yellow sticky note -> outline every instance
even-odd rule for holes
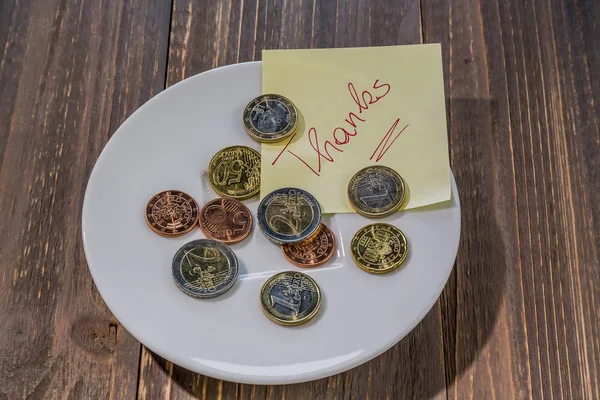
[[[288,97],[297,107],[299,114],[298,125],[294,136],[279,143],[262,145],[261,198],[276,188],[292,186],[304,189],[316,196],[325,213],[354,212],[347,200],[347,185],[352,176],[363,167],[379,164],[393,168],[403,177],[408,188],[407,199],[403,208],[413,208],[449,200],[451,195],[447,132],[440,44],[403,46],[306,50],[263,50],[262,79],[262,93],[276,93]]]

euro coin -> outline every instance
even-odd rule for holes
[[[188,295],[198,298],[212,298],[221,295],[231,288],[237,279],[239,268],[237,258],[234,253],[227,245],[212,239],[199,239],[190,242],[181,247],[174,256],[172,264],[172,276],[178,288]]]
[[[221,196],[234,198],[239,200],[243,200],[258,194],[260,190],[261,160],[260,154],[255,150],[246,146],[237,145],[225,148],[216,153],[210,161],[208,170],[210,186]]]
[[[396,211],[401,205],[405,197],[405,185],[403,179],[397,172],[390,168],[378,165],[364,168],[357,172],[351,179],[348,185],[347,192],[350,203],[355,210],[360,214],[365,216],[374,218],[387,216]]]
[[[265,94],[253,99],[246,107],[243,113],[243,122],[246,132],[254,139],[261,142],[276,142],[284,139],[293,133],[297,124],[297,111],[295,106],[290,100],[283,96],[275,94]]]
[[[406,259],[408,252],[408,246],[406,237],[400,230],[391,224],[381,223],[375,223],[361,228],[354,236],[350,244],[350,252],[357,266],[366,271],[372,273],[379,274],[391,272],[400,266]]]
[[[320,206],[314,196],[302,189],[288,187],[277,189],[265,196],[258,206],[257,217],[258,225],[267,238],[277,244],[290,243],[294,243],[299,242],[308,238],[315,233],[320,224],[321,218],[321,211]]]
[[[163,236],[170,237],[174,237],[182,235],[192,230],[198,221],[199,208],[195,200],[190,196],[183,192],[175,190],[167,190],[159,193],[153,196],[147,204],[145,211],[145,219],[151,229],[155,232]]]
[[[261,290],[260,298],[262,310],[269,319],[279,324],[287,326],[296,326],[307,322],[317,314],[320,308],[321,302],[321,293],[318,284],[309,276],[300,272],[290,271],[284,271],[271,277],[266,281]]]

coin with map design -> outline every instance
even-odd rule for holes
[[[351,178],[347,190],[348,198],[352,207],[360,214],[369,217],[375,218],[387,216],[396,211],[401,205],[405,198],[405,185],[403,179],[396,171],[388,167],[377,165],[364,168],[359,171]]]
[[[172,264],[172,276],[178,288],[188,295],[198,298],[212,298],[221,295],[230,289],[237,280],[239,268],[237,258],[232,250],[226,245],[216,240],[210,239],[199,239],[187,243],[176,252]]]
[[[296,326],[307,322],[317,314],[320,308],[321,302],[321,291],[316,281],[304,273],[292,271],[284,271],[269,278],[262,287],[260,295],[260,300],[262,309],[266,316],[274,322],[286,326]]]
[[[146,206],[145,219],[151,229],[155,232],[163,236],[170,237],[174,237],[182,235],[192,230],[198,221],[199,208],[195,200],[189,195],[183,192],[175,190],[170,190],[158,193],[152,197]]]
[[[247,199],[259,193],[260,189],[261,157],[257,151],[247,146],[236,145],[228,147],[222,149],[215,154],[209,163],[208,174],[211,187],[220,195],[224,197],[229,197],[241,200]]]
[[[372,273],[379,274],[391,272],[400,266],[406,259],[408,252],[408,247],[407,240],[402,231],[393,225],[384,223],[375,223],[361,228],[354,236],[350,244],[350,252],[357,266],[366,271]]]
[[[258,206],[257,215],[258,225],[267,238],[277,244],[290,243],[294,243],[299,242],[308,238],[315,233],[320,224],[321,218],[321,211],[320,206],[315,197],[303,189],[289,187],[277,189],[265,196]]]

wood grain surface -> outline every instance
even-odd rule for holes
[[[445,399],[600,399],[600,393],[600,112],[600,4],[591,0],[378,0],[331,0],[2,0],[0,10],[0,399],[102,399],[187,399],[342,399]],[[342,47],[421,43],[442,42],[451,161],[462,199],[462,239],[454,272],[437,304],[413,332],[386,353],[351,371],[314,382],[284,386],[253,386],[220,381],[187,371],[149,352],[122,328],[101,300],[87,269],[81,242],[81,205],[89,173],[108,138],[134,110],[162,89],[195,74],[222,65],[260,59],[261,49]]]
[[[86,265],[81,238],[81,209],[88,176],[106,141],[128,115],[164,87],[170,12],[170,4],[151,0],[67,0],[3,1],[0,6],[0,261],[0,399],[42,399],[65,398],[75,399],[132,398],[136,396],[140,346],[120,325],[106,308],[93,283]]]
[[[444,43],[452,163],[461,195],[463,228],[461,245],[453,276],[440,301],[443,318],[444,353],[449,398],[538,398],[599,399],[600,333],[598,308],[600,299],[599,237],[598,204],[599,189],[598,170],[600,137],[598,124],[600,87],[597,80],[592,86],[593,74],[600,72],[598,37],[599,28],[589,14],[598,11],[594,2],[507,1],[422,1],[425,41]]]

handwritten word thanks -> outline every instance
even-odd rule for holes
[[[316,154],[317,158],[316,165],[307,161],[292,151],[287,149],[296,136],[297,132],[291,136],[282,150],[273,161],[271,165],[275,165],[283,153],[287,153],[299,160],[304,165],[312,171],[315,175],[320,176],[323,165],[323,161],[334,163],[332,152],[336,152],[343,153],[342,146],[350,142],[351,138],[359,134],[358,129],[361,123],[366,122],[366,117],[362,114],[372,106],[382,99],[390,92],[391,88],[390,84],[386,83],[381,83],[378,78],[372,86],[371,91],[363,90],[360,96],[353,83],[348,83],[348,91],[353,101],[358,108],[354,111],[350,111],[344,121],[345,123],[335,128],[332,133],[330,140],[325,140],[321,145],[316,128],[312,126],[308,131],[307,136],[309,144]],[[376,161],[380,160],[402,131],[388,144],[390,138],[399,120],[398,120],[382,141],[374,153],[382,146],[383,146]]]

